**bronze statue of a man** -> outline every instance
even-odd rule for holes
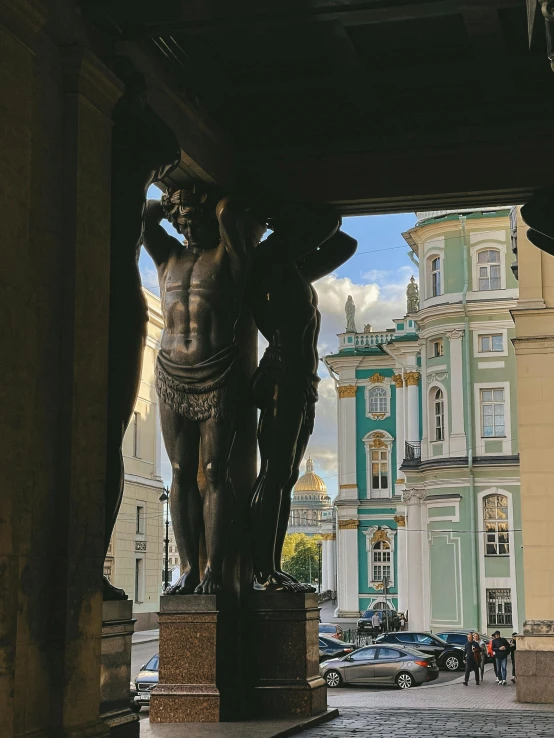
[[[169,592],[179,594],[197,593],[212,594],[222,590],[222,570],[229,528],[232,520],[233,499],[228,477],[228,463],[234,439],[238,381],[235,327],[241,311],[249,254],[266,229],[246,209],[237,205],[228,197],[217,200],[203,187],[196,185],[193,189],[170,192],[159,201],[148,201],[145,220],[144,245],[157,266],[165,325],[156,367],[156,388],[159,396],[162,431],[172,468],[171,513],[178,550],[182,561],[188,563],[185,572]],[[185,238],[184,244],[170,236],[159,224],[165,216]],[[205,498],[200,497],[197,480],[199,449],[206,482]],[[206,542],[207,565],[202,575],[199,566],[199,547],[202,531]]]
[[[257,326],[269,343],[252,383],[254,401],[261,410],[258,431],[261,468],[254,489],[251,510],[254,589],[302,590],[302,585],[281,569],[281,556],[290,513],[290,495],[299,475],[299,468],[313,429],[319,379],[317,342],[320,328],[317,293],[311,283],[332,272],[354,254],[358,242],[339,230],[340,220],[329,208],[281,208],[280,214],[269,221],[273,233],[256,248],[250,283],[250,297]]]

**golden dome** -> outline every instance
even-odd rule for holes
[[[310,456],[306,463],[306,473],[299,478],[294,488],[294,494],[309,492],[314,492],[326,494],[326,486],[323,479],[313,472],[313,462]]]

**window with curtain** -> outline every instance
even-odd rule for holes
[[[477,262],[479,286],[479,291],[493,290],[497,290],[501,289],[501,278],[500,251],[493,249],[489,249],[478,252],[477,257]]]
[[[482,436],[486,438],[493,437],[505,437],[505,404],[504,389],[482,389],[480,393],[481,405]]]

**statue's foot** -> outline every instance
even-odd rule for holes
[[[280,569],[276,569],[276,575],[290,581],[291,582],[296,584],[300,584],[300,582],[293,576],[291,574]]]
[[[298,591],[297,587],[302,586],[291,580],[291,578],[283,572],[273,571],[267,575],[260,573],[253,576],[253,589],[256,591],[274,591],[293,592]]]
[[[186,595],[193,594],[199,582],[199,574],[195,572],[187,572],[181,576],[175,584],[171,585],[165,590],[164,594],[169,595]]]
[[[116,587],[110,583],[106,576],[104,576],[103,581],[103,601],[116,601],[127,600],[128,596],[124,590]]]
[[[208,566],[205,571],[203,579],[194,590],[195,594],[216,594],[223,591],[223,586],[220,580],[220,577],[216,577],[210,568]]]

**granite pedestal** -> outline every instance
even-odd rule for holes
[[[232,690],[226,686],[233,680],[232,664],[225,663],[225,658],[232,654],[235,647],[232,638],[232,630],[236,631],[234,641],[238,642],[232,607],[228,607],[224,595],[190,595],[186,596],[163,596],[160,602],[159,625],[160,630],[159,663],[159,683],[152,693],[150,711],[150,722],[217,722],[225,715],[227,703],[233,700]]]
[[[319,656],[318,633],[319,612],[316,594],[254,592],[250,598],[249,609],[251,629],[250,650],[253,660],[250,665],[252,682],[250,692],[253,716],[269,718],[308,717],[324,712],[327,707],[327,693],[326,684],[319,674]]]
[[[524,621],[523,635],[516,638],[517,648],[515,658],[516,680],[516,698],[518,702],[543,703],[554,703],[554,621],[547,620]]]
[[[138,715],[131,711],[130,706],[131,657],[132,641],[135,621],[132,617],[132,601],[103,602],[102,619],[100,716],[105,725],[109,727],[111,738],[138,738],[140,731]]]

